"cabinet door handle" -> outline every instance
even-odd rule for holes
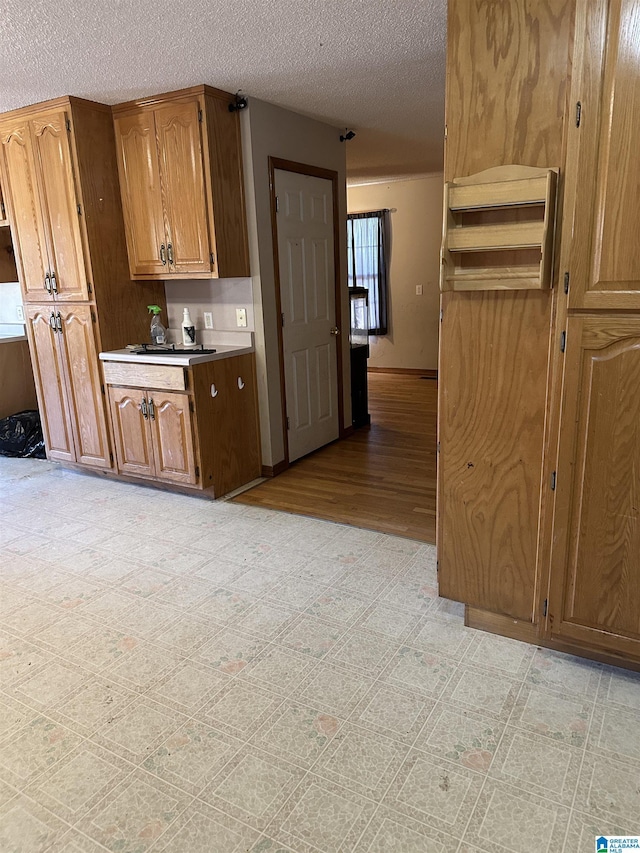
[[[56,319],[54,313],[52,312],[49,319],[49,324],[54,333],[58,332],[57,328]]]
[[[237,379],[237,381],[238,389],[241,390],[245,387],[245,384],[240,376]]]
[[[167,245],[167,249],[168,261],[170,265],[173,265],[174,261],[173,254],[173,250],[172,243],[168,243]]]
[[[166,252],[164,242],[160,247],[160,259],[163,265],[166,265],[167,262],[166,257]]]
[[[147,407],[146,400],[147,399],[143,398],[140,405],[141,411],[144,419],[148,419],[148,412]]]
[[[46,291],[50,294],[52,293],[50,275],[48,272],[45,274],[44,283],[44,287]]]
[[[152,398],[150,398],[148,402],[149,411],[149,415],[151,420],[155,420],[155,411],[154,402]]]
[[[55,294],[58,294],[58,290],[56,277],[55,272],[52,271],[50,275],[51,288]]]
[[[60,312],[58,312],[56,316],[56,321],[57,331],[61,333],[63,332],[63,330],[61,316]]]

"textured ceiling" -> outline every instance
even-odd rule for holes
[[[349,176],[355,178],[420,173],[442,169],[446,0],[246,0],[233,2],[217,0],[112,0],[108,3],[73,0],[0,0],[0,112],[68,93],[108,103],[203,83],[245,93],[356,131],[358,136],[347,145]]]

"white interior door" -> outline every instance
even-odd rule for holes
[[[289,461],[295,460],[339,437],[337,361],[334,247],[332,181],[278,169],[275,173],[275,190],[277,198],[277,234],[282,311],[284,316],[283,334],[286,404],[288,423]]]

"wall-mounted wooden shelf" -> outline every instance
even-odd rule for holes
[[[520,166],[503,166],[445,183],[443,238],[441,262],[441,289],[459,291],[533,289],[546,289],[551,285],[557,175],[558,169],[542,169]]]

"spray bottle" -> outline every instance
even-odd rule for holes
[[[150,333],[151,343],[154,345],[162,345],[166,344],[166,330],[160,320],[161,308],[157,305],[149,305],[148,307],[149,313],[153,314],[150,329]]]

